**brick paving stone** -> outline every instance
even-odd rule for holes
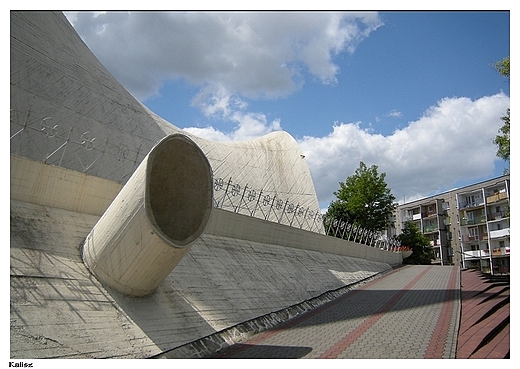
[[[427,353],[433,358],[455,358],[454,339],[458,325],[453,323],[453,317],[457,315],[459,307],[459,267],[419,266],[406,266],[364,285],[319,308],[295,318],[278,328],[258,334],[252,340],[240,345],[234,345],[213,356],[223,358],[249,358],[253,357],[300,358],[380,358],[390,359],[409,358],[424,358]]]
[[[499,280],[495,277],[489,276],[474,270],[463,270],[461,274],[462,313],[460,320],[460,328],[457,343],[456,358],[509,358],[510,344],[510,332],[509,277],[503,277]]]

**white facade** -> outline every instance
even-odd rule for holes
[[[508,273],[510,265],[510,223],[509,178],[505,179],[483,183],[481,187],[467,191],[457,193],[460,227],[458,236],[460,240],[464,267],[479,268],[485,272],[500,273]]]
[[[491,273],[509,273],[510,239],[510,219],[509,215],[510,203],[509,197],[510,185],[509,175],[501,177],[464,187],[398,206],[396,212],[397,235],[407,221],[413,221],[425,236],[429,238],[436,257],[435,262],[444,265],[460,264],[466,268],[474,268]]]

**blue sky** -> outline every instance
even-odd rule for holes
[[[238,140],[254,138],[281,129],[290,133],[298,142],[306,157],[322,208],[327,208],[341,182],[354,173],[360,162],[378,165],[380,172],[385,172],[388,185],[400,203],[502,175],[506,163],[496,157],[496,148],[492,142],[502,124],[500,118],[509,106],[510,84],[492,68],[492,64],[510,55],[510,13],[502,11],[424,12],[392,11],[350,14],[337,12],[203,13],[121,13],[65,13],[84,41],[107,68],[129,91],[153,111],[176,126],[203,137],[216,140]]]

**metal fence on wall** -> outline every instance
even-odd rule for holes
[[[214,179],[214,207],[302,229],[325,234],[374,247],[394,251],[399,250],[399,243],[383,234],[369,231],[337,219],[325,218],[319,209],[314,209],[300,205],[291,200],[290,195],[255,188],[249,185],[236,182],[231,178],[226,179],[218,177]],[[61,166],[66,154],[67,147],[73,154],[66,155],[74,157],[76,170],[88,173],[100,160],[104,155],[112,155],[120,161],[129,161],[130,166],[119,179],[120,183],[129,177],[138,164],[145,152],[130,153],[127,147],[121,143],[113,144],[107,137],[103,142],[99,142],[90,131],[74,132],[73,124],[56,123],[52,117],[31,120],[29,111],[23,120],[16,116],[15,112],[11,108],[11,153],[18,153],[24,150],[23,145],[31,145],[39,152],[38,156],[45,163],[50,163]],[[87,152],[95,155],[85,155]]]
[[[341,220],[331,217],[324,217],[323,220],[326,230],[327,235],[366,245],[368,246],[390,251],[400,251],[401,244],[397,239],[389,237],[383,232],[375,232]]]
[[[259,218],[270,221],[316,232],[323,230],[322,216],[320,210],[302,206],[290,200],[289,196],[285,196],[276,192],[255,188],[247,184],[245,185],[236,182],[232,179],[214,178],[214,207]]]
[[[344,221],[324,216],[319,209],[312,209],[308,207],[303,207],[290,201],[288,197],[275,193],[251,187],[247,184],[244,186],[230,178],[226,180],[219,178],[214,178],[214,207],[287,225],[320,233],[324,230],[327,235],[370,246],[390,251],[399,251],[400,243],[394,238],[389,238],[382,232],[374,232]]]

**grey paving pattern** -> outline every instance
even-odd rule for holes
[[[442,358],[454,358],[458,324],[457,313],[460,307],[460,294],[459,271],[457,267],[417,266],[408,266],[398,270],[363,286],[312,312],[288,322],[279,328],[262,333],[245,343],[235,345],[213,356],[223,358],[355,358],[414,359],[427,357],[427,351],[439,340],[443,346],[440,353],[432,354]],[[446,326],[445,333],[441,336],[434,334],[438,323],[443,321]],[[444,309],[444,314],[449,314],[449,319],[440,320],[444,305],[450,302],[450,309]]]

